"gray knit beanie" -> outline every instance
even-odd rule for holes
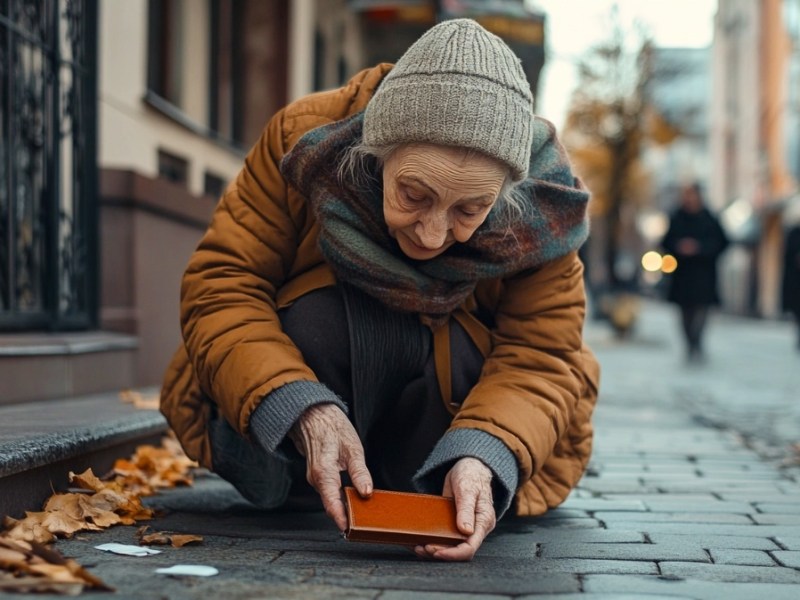
[[[533,134],[532,94],[519,59],[501,39],[470,19],[455,19],[442,22],[428,30],[409,48],[382,82],[367,106],[364,118],[363,137],[366,144],[378,146],[409,142],[422,142],[475,149],[508,165],[515,181],[524,179],[528,172]]]

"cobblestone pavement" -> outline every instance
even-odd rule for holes
[[[264,513],[249,509],[230,487],[214,477],[199,478],[196,487],[162,494],[151,502],[165,511],[150,527],[204,535],[204,545],[165,550],[157,556],[132,558],[102,553],[93,546],[108,541],[134,543],[135,527],[120,527],[58,543],[61,552],[74,557],[118,590],[115,594],[90,594],[94,598],[378,598],[382,600],[473,598],[551,598],[561,600],[657,599],[663,598],[795,600],[800,597],[800,471],[791,465],[790,444],[800,440],[800,354],[793,348],[794,335],[788,323],[760,322],[715,315],[708,328],[708,364],[688,368],[682,360],[674,313],[665,305],[647,303],[633,338],[623,342],[613,339],[601,324],[590,324],[586,332],[604,367],[594,458],[580,486],[563,506],[538,519],[504,519],[470,564],[443,564],[420,561],[403,548],[345,543],[322,514]],[[154,568],[184,563],[216,566],[220,574],[206,579],[168,577],[154,574]]]

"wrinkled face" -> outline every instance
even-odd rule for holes
[[[411,259],[426,260],[436,257],[457,242],[465,243],[484,221],[497,199],[507,175],[507,169],[502,163],[467,150],[426,144],[416,144],[400,147],[385,162],[383,171],[385,220],[390,234],[396,239],[402,251]]]

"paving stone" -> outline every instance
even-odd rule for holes
[[[555,509],[549,511],[543,515],[535,518],[538,521],[546,521],[562,519],[578,519],[591,518],[587,511],[572,507],[565,507],[563,505]]]
[[[594,478],[584,478],[581,482],[582,489],[601,494],[612,493],[638,494],[659,493],[661,489],[653,484],[645,485],[637,481],[628,479],[606,480],[601,480]]]
[[[766,552],[754,550],[730,549],[713,549],[712,547],[709,551],[715,564],[757,566],[775,566],[775,561]]]
[[[498,540],[498,543],[509,543],[513,540],[522,538],[528,543],[532,542],[537,543],[555,542],[560,543],[642,543],[646,541],[642,532],[622,530],[611,530],[599,528],[593,529],[572,529],[566,530],[539,528],[531,528],[525,531],[510,532],[499,528],[488,538],[486,543],[491,543],[492,540]]]
[[[768,514],[753,514],[752,517],[756,523],[766,525],[800,525],[800,513],[791,514],[783,513],[770,513]]]
[[[636,495],[635,499],[640,501],[647,505],[652,501],[656,502],[673,503],[679,505],[683,503],[691,503],[700,504],[720,501],[718,497],[712,492],[667,493],[663,492],[657,492],[653,493]],[[631,495],[610,493],[602,495],[602,499],[618,501],[631,501]]]
[[[763,502],[756,502],[755,505],[760,512],[768,514],[791,514],[800,515],[800,498],[795,498],[785,503]]]
[[[565,502],[563,506],[589,512],[598,511],[642,511],[646,510],[645,503],[640,500],[609,500],[602,498],[570,498]]]
[[[800,495],[794,494],[788,494],[775,486],[775,488],[770,490],[720,490],[717,495],[723,500],[728,501],[765,502],[780,504],[785,503],[796,505],[800,500]]]
[[[698,523],[690,525],[692,534],[748,536],[763,537],[767,538],[782,535],[793,537],[800,536],[800,526],[788,525],[757,525],[705,524]],[[642,531],[646,533],[669,533],[678,534],[687,531],[687,525],[679,523],[643,523],[610,521],[605,525],[609,529],[622,529]]]
[[[794,481],[783,481],[776,483],[776,486],[785,493],[788,494],[800,495],[800,482]]]
[[[787,551],[782,550],[780,551],[776,551],[772,553],[778,562],[783,565],[795,569],[800,569],[800,551],[789,550]]]
[[[779,545],[780,545],[782,549],[800,551],[800,536],[790,536],[778,535],[774,537],[774,538]]]
[[[706,562],[710,562],[708,555],[703,549],[697,546],[681,546],[649,544],[564,544],[544,543],[540,554],[542,558],[570,558],[657,561],[667,561],[672,560]]]
[[[692,562],[660,562],[659,565],[663,576],[671,576],[689,579],[737,583],[785,583],[800,584],[800,572],[792,568],[753,566],[738,566],[711,564],[700,564]]]
[[[749,514],[755,512],[754,506],[746,502],[722,501],[709,496],[708,499],[699,501],[695,500],[683,500],[672,495],[667,499],[661,498],[657,496],[643,498],[644,503],[652,512],[675,512],[708,513],[715,512],[737,514]]]
[[[644,577],[617,575],[588,575],[583,580],[583,591],[590,594],[594,593],[619,594],[619,598],[624,598],[624,594],[635,594],[644,599],[651,595],[663,594],[675,598],[690,598],[694,600],[752,600],[756,599],[783,600],[797,600],[800,586],[792,584],[764,583],[721,583],[713,581],[671,579],[660,577]]]
[[[717,549],[721,550],[730,549],[763,550],[773,550],[780,549],[778,545],[770,539],[765,537],[757,537],[714,535],[697,535],[690,533],[673,534],[663,533],[651,533],[647,536],[653,544],[686,544],[700,547],[706,550]]]
[[[778,480],[782,479],[782,475],[773,470],[763,471],[756,471],[745,473],[732,473],[728,472],[724,473],[704,472],[697,470],[685,473],[670,473],[662,472],[657,469],[653,469],[652,472],[643,473],[641,476],[645,482],[664,483],[699,480],[717,483],[729,483],[740,484],[744,481],[757,481],[761,484],[763,481]]]
[[[594,518],[566,518],[562,519],[535,519],[535,523],[538,528],[559,529],[587,528],[589,529],[602,527],[600,522]]]
[[[520,596],[514,600],[674,600],[689,599],[689,596],[662,595],[660,594],[643,594],[639,593],[629,594],[624,594],[613,593],[609,594],[603,593],[583,593],[579,594],[570,594],[548,595]],[[385,599],[382,595],[380,600]]]
[[[752,524],[752,520],[746,515],[715,512],[704,512],[700,513],[686,512],[596,512],[593,516],[604,523],[616,522],[663,523],[708,523],[741,524]]]
[[[751,489],[753,484],[745,480],[731,480],[727,481],[698,478],[696,481],[671,482],[665,481],[647,481],[643,484],[648,489],[657,489],[664,492],[672,493],[705,491],[714,492],[723,492],[727,490],[739,488],[744,490]]]
[[[626,560],[594,559],[550,559],[542,558],[532,565],[532,570],[536,572],[554,572],[582,574],[616,574],[655,575],[659,573],[658,565],[654,561]]]
[[[380,594],[380,600],[457,600],[465,599],[466,600],[507,600],[509,596],[489,594],[470,594],[460,593],[430,592],[391,590],[387,590]]]
[[[440,570],[428,567],[426,571],[417,575],[389,574],[372,574],[364,577],[354,578],[347,573],[337,574],[332,570],[321,575],[314,575],[313,582],[323,585],[345,585],[352,587],[378,588],[389,590],[427,591],[478,594],[508,595],[573,593],[580,591],[580,582],[577,575],[564,573],[544,573],[534,574],[521,572],[515,577],[510,577],[505,573],[483,572],[470,576],[460,576],[449,574],[448,569]],[[451,562],[444,566],[453,566]]]

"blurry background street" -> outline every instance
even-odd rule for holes
[[[717,313],[712,314],[707,334],[707,362],[703,364],[687,364],[679,331],[679,318],[675,306],[653,300],[644,302],[640,319],[630,339],[618,340],[606,324],[587,321],[587,338],[603,366],[601,414],[610,405],[623,412],[627,407],[645,419],[649,411],[655,424],[666,409],[678,411],[708,426],[733,429],[748,437],[748,442],[761,452],[785,457],[790,445],[800,441],[800,356],[791,324],[785,321],[765,321]]]

